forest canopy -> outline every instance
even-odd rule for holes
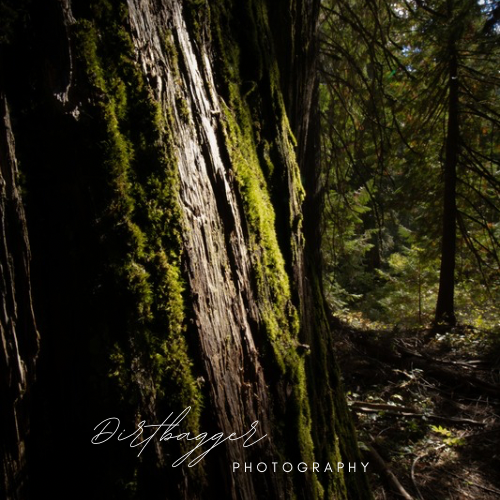
[[[496,305],[500,296],[500,203],[500,76],[499,71],[500,39],[500,3],[489,0],[354,0],[325,0],[322,5],[322,38],[320,95],[322,143],[322,166],[325,201],[323,224],[324,281],[328,300],[338,315],[390,324],[452,326],[458,322],[480,328],[499,327]]]

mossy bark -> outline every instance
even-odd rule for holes
[[[2,87],[12,105],[32,252],[34,310],[41,334],[41,349],[36,368],[38,378],[24,419],[31,421],[31,438],[27,441],[28,467],[21,477],[33,491],[74,497],[121,498],[370,498],[364,473],[312,473],[312,462],[359,462],[356,442],[334,361],[317,269],[317,221],[315,76],[317,1],[156,0],[48,0],[44,5],[26,0],[9,30],[10,37],[2,42]],[[142,420],[156,424],[190,406],[191,411],[182,424],[184,431],[243,435],[258,420],[258,433],[268,437],[249,449],[237,442],[219,446],[193,468],[170,466],[190,446],[180,443],[154,441],[141,456],[121,442],[98,447],[90,445],[93,427],[105,418],[117,414],[128,429]],[[307,473],[232,473],[232,463],[285,461],[310,464]],[[83,454],[92,458],[84,469],[75,467],[72,461]],[[18,59],[25,61],[20,72],[9,71]],[[9,482],[7,498],[17,498]]]

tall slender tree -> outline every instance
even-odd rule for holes
[[[456,322],[454,303],[456,247],[456,225],[457,215],[456,196],[457,168],[460,144],[459,117],[459,97],[458,62],[456,41],[457,31],[452,28],[449,32],[449,38],[445,57],[448,61],[447,75],[448,79],[448,111],[446,131],[446,138],[444,168],[444,177],[441,258],[439,287],[435,317],[435,323],[443,322],[453,326]],[[447,0],[447,8],[446,17],[451,26],[455,15],[455,0]]]

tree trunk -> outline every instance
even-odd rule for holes
[[[7,468],[2,482],[8,498],[63,497],[80,498],[370,498],[329,337],[317,267],[317,206],[316,27],[319,4],[316,0],[272,1],[137,0],[119,1],[49,0],[35,3],[27,0],[18,7],[9,27],[12,36],[2,45],[2,85],[11,105],[19,159],[23,176],[30,246],[34,312],[40,332],[40,355],[37,359],[37,334],[30,308],[18,309],[26,326],[23,336],[31,342],[25,363],[37,371],[25,379],[30,403],[22,408],[17,444],[26,450],[26,467],[19,467],[10,449],[1,449]],[[172,467],[177,459],[196,446],[184,439],[146,442],[145,447],[129,447],[131,439],[110,439],[99,445],[90,443],[99,423],[110,417],[119,418],[126,437],[143,421],[150,425],[172,420],[190,406],[190,411],[172,433],[245,435],[258,420],[252,446],[243,446],[243,440],[219,444],[196,465]],[[6,304],[19,292],[29,305],[29,267],[19,274],[20,286],[1,295]],[[335,471],[338,462],[358,462],[357,472],[322,472],[329,461]],[[20,245],[13,256],[28,267],[29,247]],[[6,233],[10,241],[25,233],[21,211],[17,212],[17,233]],[[282,462],[292,462],[293,472],[282,472]],[[307,462],[308,472],[298,472],[296,464]],[[267,473],[256,471],[259,461],[267,464]],[[74,464],[81,457],[89,457],[84,468]],[[321,462],[321,472],[312,472],[313,461]],[[19,397],[6,395],[10,407]],[[14,231],[2,218],[2,230]]]
[[[29,412],[30,394],[35,375],[35,365],[39,349],[39,338],[32,307],[30,273],[29,265],[30,253],[24,210],[17,185],[18,175],[15,148],[7,102],[3,93],[0,97],[0,287],[1,298],[0,331],[1,338],[0,363],[0,395],[1,399],[0,414],[0,451],[2,466],[2,486],[14,498],[27,498],[26,474],[26,441],[30,431]]]
[[[449,79],[448,116],[444,172],[443,224],[440,275],[438,296],[435,317],[435,325],[443,324],[452,326],[456,324],[454,305],[456,238],[457,209],[456,204],[456,173],[459,150],[459,95],[458,66],[455,42],[453,36],[450,44]]]

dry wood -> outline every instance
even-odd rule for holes
[[[419,353],[415,351],[409,349],[400,342],[396,344],[399,351],[408,355],[424,359],[428,361],[433,363],[446,364],[457,366],[462,366],[470,368],[476,368],[478,364],[484,364],[485,362],[481,360],[477,360],[461,361],[453,360],[437,359],[427,355]]]
[[[417,456],[414,460],[411,467],[411,479],[414,487],[417,493],[418,500],[424,500],[419,488],[418,487],[415,476],[415,467],[418,460],[424,456],[425,456],[425,452],[424,454],[420,455]]]
[[[413,496],[411,496],[401,484],[397,478],[374,447],[369,444],[367,445],[370,456],[376,467],[381,473],[385,478],[392,488],[404,498],[407,500],[415,500]]]
[[[486,423],[470,419],[447,417],[434,414],[429,414],[417,412],[409,407],[399,406],[380,403],[375,403],[359,401],[350,403],[350,407],[362,412],[369,413],[384,411],[410,417],[419,418],[426,418],[432,420],[439,420],[445,422],[460,424],[466,424],[478,426],[485,426]]]
[[[454,366],[459,366],[474,369],[474,366],[468,366],[464,363],[456,362],[444,362],[408,349],[400,344],[396,345],[400,352],[415,359],[413,363],[414,367],[423,369],[427,375],[431,375],[455,383],[465,383],[473,385],[488,393],[497,397],[500,396],[500,386],[497,384],[492,384],[481,379],[472,374],[466,374],[441,366],[443,364],[450,364]]]

